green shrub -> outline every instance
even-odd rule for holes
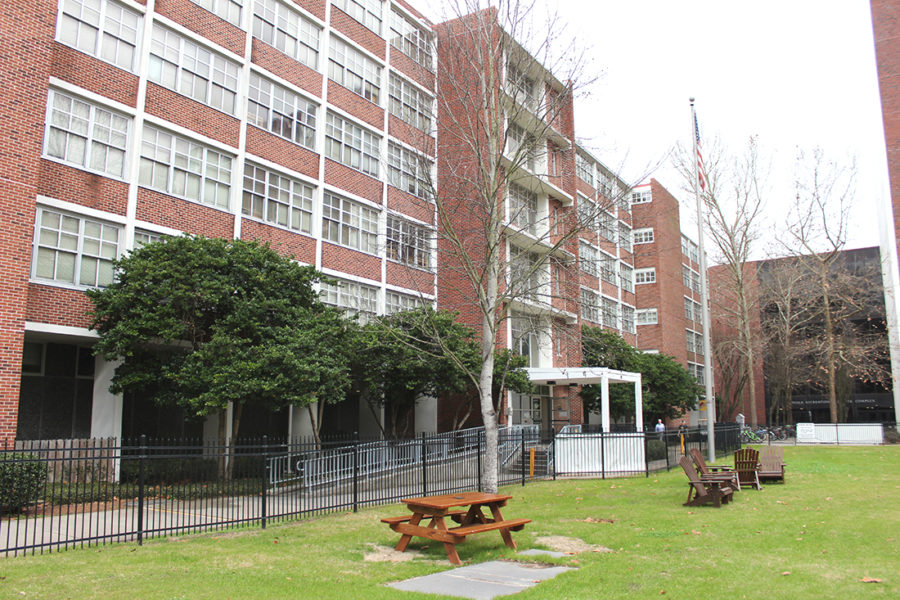
[[[662,460],[666,458],[666,443],[660,440],[653,439],[647,441],[647,460],[649,461]]]
[[[17,512],[38,500],[47,478],[47,463],[40,460],[38,456],[31,454],[0,453],[0,506],[4,511]]]

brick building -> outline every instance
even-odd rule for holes
[[[879,219],[882,255],[886,258],[884,264],[887,312],[893,373],[900,373],[900,295],[896,292],[900,284],[900,265],[898,261],[898,247],[900,243],[900,7],[891,0],[870,0],[885,139],[889,187]],[[894,386],[894,414],[900,414],[900,387]]]
[[[698,245],[682,232],[678,200],[656,180],[652,178],[649,183],[635,186],[631,194],[631,209],[633,217],[634,273],[637,306],[636,317],[637,334],[636,347],[645,352],[658,352],[671,356],[690,371],[702,386],[704,381],[703,335],[699,255]],[[705,422],[705,401],[701,401],[699,409],[670,424],[676,426],[684,423],[694,427]]]
[[[171,433],[177,417],[141,399],[122,399],[107,391],[115,365],[92,356],[86,289],[109,282],[112,259],[159,236],[186,233],[263,241],[340,281],[321,290],[325,302],[365,315],[383,314],[427,303],[461,311],[471,324],[471,305],[442,266],[435,205],[429,198],[429,181],[441,181],[435,108],[437,95],[435,27],[402,0],[11,0],[0,3],[0,28],[3,32],[0,154],[2,307],[0,314],[0,439],[124,436],[151,425],[152,432]],[[597,161],[576,147],[571,102],[554,119],[540,162],[499,199],[533,211],[545,228],[583,201],[601,203],[608,209],[597,234],[586,234],[558,249],[540,277],[550,301],[515,305],[499,343],[529,355],[534,366],[580,365],[580,324],[584,319],[634,335],[630,217],[626,206],[608,200],[626,188]],[[580,422],[582,411],[573,387],[546,385],[532,398],[510,398],[508,419],[513,422]],[[556,95],[565,88],[531,58],[532,68],[512,79]],[[441,403],[432,399],[417,407],[416,429],[422,431],[446,427]],[[362,433],[374,431],[367,409],[348,404],[334,416]],[[530,223],[519,221],[506,251],[530,253],[540,237],[521,233]],[[603,256],[604,276],[577,265],[580,244]],[[530,122],[523,118],[515,135],[529,135]],[[293,432],[304,431],[301,410],[296,413]],[[215,422],[199,425],[215,432]]]

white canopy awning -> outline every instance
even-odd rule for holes
[[[597,384],[601,385],[601,405],[602,427],[604,432],[610,432],[609,399],[608,383],[632,383],[635,387],[635,422],[637,430],[641,431],[643,426],[641,373],[622,371],[601,367],[561,367],[557,368],[529,368],[525,369],[532,383],[539,385],[582,385]]]

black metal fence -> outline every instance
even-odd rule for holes
[[[125,541],[136,541],[185,532],[205,531],[250,524],[265,528],[268,522],[397,501],[401,498],[480,489],[485,453],[484,431],[479,428],[402,440],[247,440],[231,443],[139,439],[118,444],[113,439],[17,442],[15,448],[0,451],[0,554],[13,555]],[[706,429],[650,433],[600,433],[569,428],[548,437],[533,426],[501,428],[498,443],[499,485],[508,485],[561,476],[614,477],[645,474],[675,466],[681,454],[693,447],[707,450]],[[741,446],[737,425],[716,426],[717,453],[729,453]]]

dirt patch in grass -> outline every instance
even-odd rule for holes
[[[404,552],[400,552],[391,547],[373,544],[369,544],[363,558],[365,562],[407,562],[421,557],[421,553],[416,550],[408,550]]]
[[[604,546],[588,544],[580,539],[563,536],[543,536],[535,538],[535,543],[545,546],[554,551],[570,554],[576,554],[586,552],[596,552],[600,553],[613,552],[613,550]]]

